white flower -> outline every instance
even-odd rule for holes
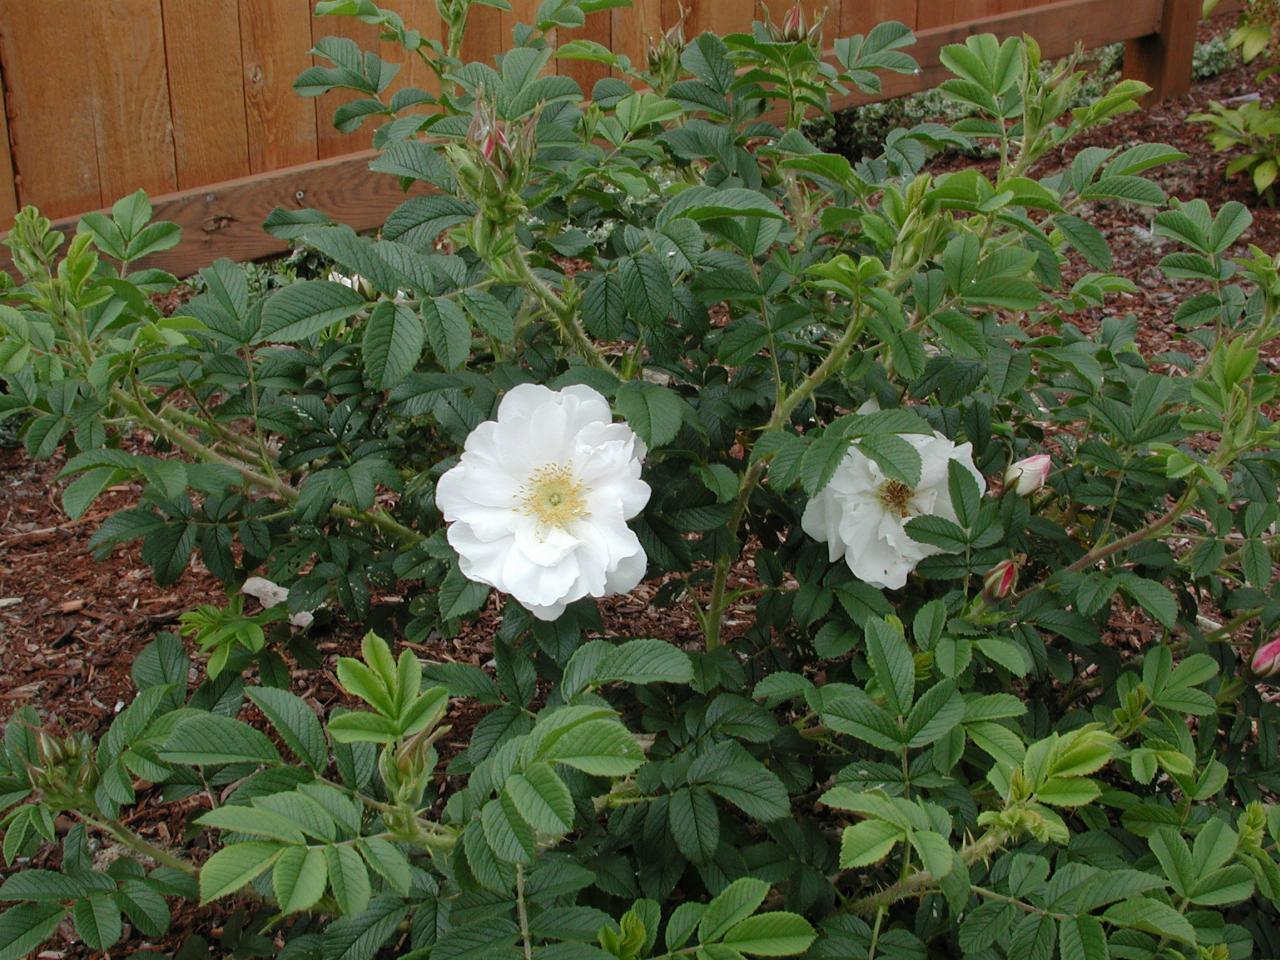
[[[270,609],[287,601],[289,590],[265,578],[255,576],[247,578],[241,588],[241,593],[258,600],[264,609]],[[289,621],[292,626],[306,628],[314,622],[314,613],[303,611],[290,615]]]
[[[650,488],[640,477],[645,446],[625,423],[614,423],[606,398],[587,386],[575,385],[559,391],[528,384],[515,387],[501,400],[497,420],[484,422],[469,434],[459,464],[444,474],[437,485],[436,502],[449,524],[447,539],[460,556],[460,569],[469,578],[509,594],[540,619],[553,620],[577,599],[629,592],[641,581],[647,563],[643,548],[626,521],[636,516],[649,500]]]
[[[1004,481],[1006,487],[1013,487],[1019,496],[1027,496],[1040,490],[1045,484],[1052,469],[1052,457],[1047,454],[1039,454],[1012,463],[1005,472]]]
[[[941,434],[929,435],[901,435],[918,452],[922,461],[921,481],[913,488],[886,477],[877,464],[855,447],[849,450],[827,486],[806,505],[801,524],[805,533],[829,545],[829,556],[833,562],[843,556],[855,577],[879,588],[898,589],[905,585],[907,576],[922,559],[940,552],[939,548],[913,540],[904,529],[909,518],[924,515],[938,515],[953,521],[957,519],[948,490],[948,462],[955,459],[975,477],[980,491],[985,491],[985,482],[973,464],[971,447],[968,443],[957,445]]]

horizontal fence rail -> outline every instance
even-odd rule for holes
[[[371,126],[347,135],[332,128],[331,117],[344,94],[305,99],[291,88],[296,76],[313,63],[307,49],[322,36],[344,36],[379,47],[376,29],[345,18],[311,17],[311,0],[0,0],[0,73],[5,109],[0,112],[0,230],[6,227],[19,207],[32,203],[67,228],[79,217],[141,187],[152,193],[157,215],[183,227],[183,243],[147,262],[184,276],[220,257],[254,259],[282,252],[288,245],[262,231],[261,224],[273,207],[314,207],[357,229],[376,228],[405,197],[394,177],[369,173]],[[946,76],[937,59],[942,47],[978,33],[1035,36],[1047,58],[1126,41],[1125,74],[1151,83],[1155,100],[1188,90],[1199,0],[806,0],[810,15],[824,14],[827,38],[865,32],[881,20],[899,19],[916,30],[919,75],[888,75],[878,97],[852,92],[836,105],[846,107],[932,88]],[[595,40],[637,61],[644,57],[647,40],[678,20],[678,0],[638,0],[631,8],[595,12],[571,37]],[[531,20],[541,0],[512,0],[513,12],[474,7],[463,55],[487,61],[509,45],[513,25]],[[751,0],[698,0],[687,4],[686,34],[743,32],[760,12]],[[439,39],[443,32],[433,0],[384,0],[411,25]],[[379,53],[405,66],[395,82],[431,89],[434,79],[422,63],[389,43]],[[575,79],[587,92],[608,71],[596,64],[553,60],[553,68]],[[0,268],[9,265],[0,248]]]

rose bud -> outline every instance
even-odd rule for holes
[[[1257,677],[1268,678],[1280,676],[1280,637],[1260,646],[1253,656],[1251,663],[1251,669]]]
[[[805,27],[804,14],[801,4],[797,1],[785,16],[782,27],[783,39],[793,42],[797,42],[805,39]]]
[[[1016,587],[1018,578],[1018,565],[1012,560],[1004,560],[992,568],[986,575],[983,582],[983,596],[990,601],[1002,600],[1010,596]]]
[[[1005,472],[1004,481],[1006,487],[1013,487],[1019,496],[1027,496],[1040,490],[1045,484],[1052,468],[1052,458],[1047,454],[1038,454],[1012,463]]]

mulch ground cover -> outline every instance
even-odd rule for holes
[[[178,614],[200,603],[223,602],[224,587],[195,559],[177,585],[157,587],[135,544],[114,549],[104,559],[95,559],[88,542],[101,519],[136,502],[140,489],[128,484],[109,490],[80,521],[69,521],[60,506],[62,456],[36,463],[17,448],[0,448],[0,723],[26,703],[63,728],[100,735],[134,694],[128,669],[140,650],[161,630],[176,631]],[[1241,242],[1280,252],[1280,211],[1263,205],[1245,178],[1226,181],[1221,173],[1226,162],[1203,142],[1204,128],[1186,119],[1212,102],[1260,92],[1267,98],[1280,97],[1280,76],[1258,87],[1255,67],[1239,66],[1197,86],[1189,95],[1125,117],[1044,159],[1033,175],[1044,176],[1067,164],[1085,146],[1124,147],[1145,142],[1164,142],[1189,154],[1188,159],[1154,172],[1154,177],[1172,198],[1204,198],[1214,210],[1231,199],[1249,206],[1255,222]],[[1081,213],[1108,236],[1115,258],[1113,272],[1132,279],[1138,291],[1113,299],[1106,308],[1076,315],[1070,320],[1089,333],[1108,315],[1134,314],[1139,322],[1139,345],[1146,356],[1179,349],[1195,355],[1199,348],[1182,338],[1171,317],[1178,303],[1196,291],[1195,285],[1165,279],[1157,264],[1174,246],[1151,234],[1150,212],[1102,204]],[[647,583],[630,595],[602,603],[606,635],[653,636],[681,642],[697,638],[698,629],[688,607],[658,608],[649,603],[658,586]],[[320,629],[315,638],[324,668],[296,672],[294,689],[326,706],[340,698],[332,668],[337,656],[356,653],[363,625],[340,622]],[[491,658],[497,606],[492,602],[486,614],[457,637],[416,646],[423,658],[485,665]],[[163,844],[179,839],[184,817],[194,812],[153,803],[145,795],[130,825]],[[218,911],[184,908],[175,918],[174,931],[219,933],[228,920],[225,906]],[[1140,614],[1119,610],[1112,624],[1115,642],[1141,643],[1149,627]],[[464,747],[474,717],[458,717],[444,751],[450,753]],[[91,955],[71,939],[40,954],[48,958]],[[932,166],[936,173],[976,164],[970,159],[942,156]],[[749,603],[729,615],[731,633],[746,629],[750,620]],[[737,582],[751,581],[750,551],[735,573]],[[1075,261],[1067,268],[1067,284],[1089,270]],[[1229,23],[1220,17],[1201,32],[1222,31]],[[976,165],[991,174],[994,162],[978,161]],[[146,450],[149,438],[143,435],[133,441]],[[1267,359],[1280,370],[1280,354]],[[190,679],[198,682],[198,657]]]

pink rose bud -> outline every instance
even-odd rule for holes
[[[1013,560],[1004,560],[999,563],[988,572],[984,578],[983,587],[983,595],[989,600],[1003,600],[1010,596],[1016,587],[1018,578],[1018,566]]]
[[[1005,472],[1004,481],[1006,487],[1013,487],[1019,496],[1027,496],[1038,491],[1045,485],[1052,468],[1052,460],[1049,454],[1039,454],[1012,463]]]
[[[501,127],[495,123],[492,127],[488,128],[482,138],[481,145],[481,151],[486,160],[492,160],[495,154],[499,149],[506,153],[510,153],[510,145],[505,133]]]
[[[1280,676],[1280,637],[1263,645],[1255,652],[1251,662],[1251,668],[1254,674],[1259,677],[1266,678]]]
[[[804,13],[801,5],[798,1],[788,12],[784,20],[782,29],[785,40],[798,41],[805,38],[805,32]]]

